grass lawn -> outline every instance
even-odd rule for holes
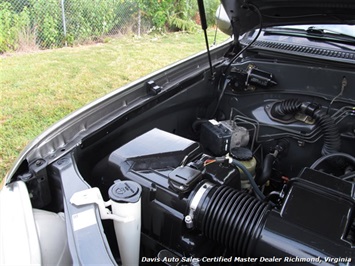
[[[49,126],[73,111],[99,97],[117,88],[151,72],[205,49],[203,33],[199,32],[195,34],[175,33],[154,36],[148,35],[140,38],[132,37],[123,37],[116,39],[111,39],[104,43],[77,47],[26,53],[18,53],[0,56],[0,104],[1,108],[0,119],[0,182],[19,153],[30,141]],[[223,33],[218,33],[218,42],[227,38]],[[210,30],[209,35],[210,44],[213,42],[214,31]]]

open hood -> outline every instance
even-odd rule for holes
[[[259,27],[260,24],[259,11],[262,17],[262,27],[304,24],[355,24],[355,2],[351,0],[339,0],[333,1],[316,0],[298,1],[276,0],[220,0],[232,25],[233,33],[236,38],[249,30]]]

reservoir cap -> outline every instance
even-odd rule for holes
[[[247,148],[243,147],[236,147],[238,148],[233,148],[230,152],[232,156],[233,157],[238,160],[241,161],[248,161],[252,159],[253,158],[253,154],[251,150]]]
[[[115,181],[115,183],[110,187],[108,192],[109,194],[110,199],[116,202],[121,203],[135,203],[139,201],[141,194],[142,189],[140,185],[138,183],[131,181],[124,181],[118,180],[120,181]]]

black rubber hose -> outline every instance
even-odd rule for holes
[[[270,153],[266,155],[264,160],[263,167],[261,175],[257,176],[255,180],[258,185],[262,185],[266,183],[269,179],[271,175],[272,171],[272,166],[276,158],[275,157],[273,154]]]
[[[272,114],[277,117],[283,116],[291,114],[294,114],[300,111],[301,111],[302,102],[296,99],[288,99],[281,102],[275,103],[272,110]]]
[[[334,153],[323,156],[315,161],[310,167],[312,169],[316,169],[320,164],[329,159],[340,158],[341,158],[345,159],[349,161],[355,166],[355,158],[352,156],[346,153],[344,153],[336,152],[338,153]]]
[[[324,143],[322,149],[322,155],[326,155],[339,152],[341,145],[341,141],[339,132],[337,127],[332,118],[322,110],[320,109],[319,109],[314,112],[313,117],[315,120],[318,126],[321,128],[324,135]]]
[[[206,197],[204,202],[199,207],[199,214],[197,218],[198,222],[198,226],[205,236],[216,241],[232,250],[241,256],[250,256],[258,240],[267,216],[270,210],[270,206],[253,197],[248,194],[238,191],[226,186],[221,186],[212,192],[213,194]]]
[[[339,132],[337,127],[332,118],[321,109],[313,104],[307,102],[303,103],[296,99],[288,99],[281,102],[274,104],[271,114],[276,117],[280,117],[295,113],[300,112],[304,113],[312,117],[316,121],[316,125],[321,128],[324,136],[323,140],[324,142],[321,153],[325,155],[338,152],[341,146],[341,141]]]

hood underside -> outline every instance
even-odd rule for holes
[[[268,0],[252,0],[248,1],[244,0],[221,0],[221,1],[233,27],[234,35],[241,35],[246,32],[260,26],[260,20],[258,12],[259,10],[262,17],[262,24],[263,28],[273,26],[308,24],[346,24],[351,25],[355,24],[355,1],[350,0],[332,1],[315,0],[307,1]]]

